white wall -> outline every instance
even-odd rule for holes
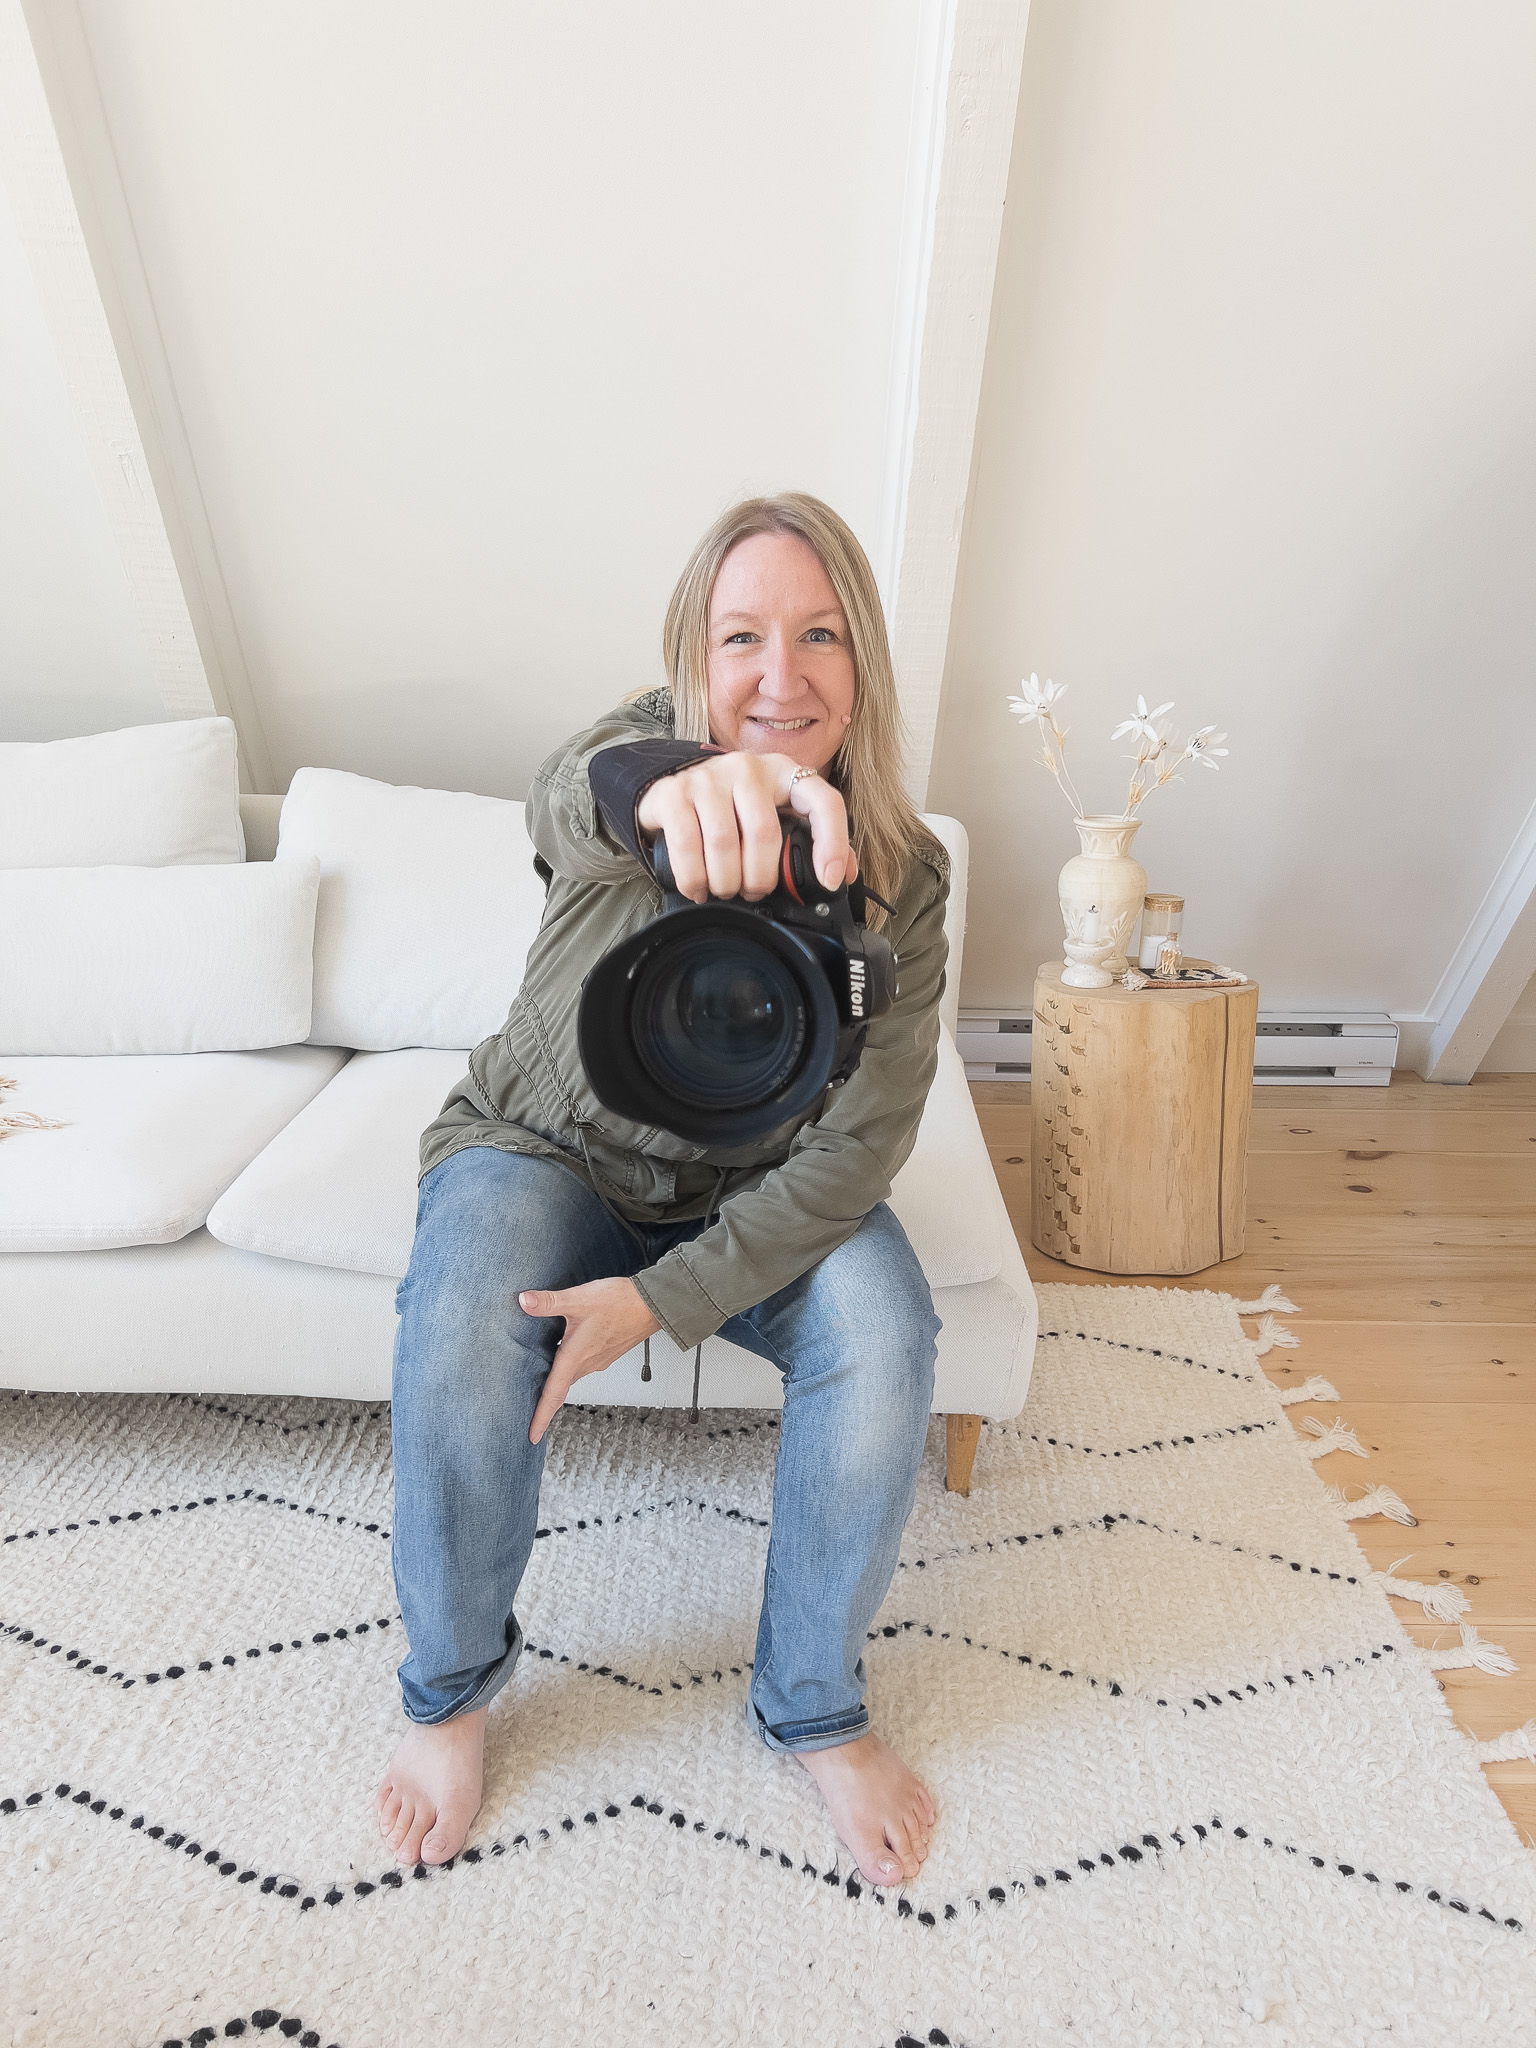
[[[5,191],[0,187],[0,654],[0,741],[49,739],[165,719],[125,571],[81,440],[63,375]]]
[[[872,547],[879,531],[887,378],[918,12],[917,0],[779,0],[771,10],[688,0],[558,7],[476,0],[429,8],[412,1],[84,0],[84,19],[118,162],[279,787],[305,762],[519,796],[542,755],[589,715],[658,676],[660,613],[688,548],[721,506],[748,489],[806,487],[835,503]]]
[[[1027,999],[1037,962],[1060,955],[1054,875],[1076,842],[1065,807],[1002,700],[1031,669],[1064,684],[1080,783],[1090,808],[1118,809],[1124,787],[1106,733],[1137,693],[1176,700],[1176,720],[1229,728],[1230,761],[1150,800],[1137,847],[1153,887],[1187,894],[1186,946],[1258,974],[1265,1006],[1422,1009],[1536,794],[1536,609],[1531,602],[1536,523],[1536,124],[1530,117],[1536,14],[1521,0],[1450,9],[1426,0],[1294,0],[1287,7],[1234,7],[1229,0],[1033,0],[970,507],[930,802],[967,820],[974,856],[964,1001],[994,1005]]]

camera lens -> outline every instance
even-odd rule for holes
[[[707,931],[665,947],[646,964],[635,992],[632,1016],[635,1051],[651,1078],[668,1094],[702,1108],[728,1109],[761,1103],[781,1090],[801,1061],[806,1039],[806,999],[787,963],[770,950],[733,935]]]

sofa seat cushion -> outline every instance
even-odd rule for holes
[[[208,1216],[209,1233],[228,1246],[290,1260],[400,1278],[405,1274],[414,1232],[420,1137],[467,1068],[467,1052],[410,1047],[390,1052],[356,1052],[343,1072],[274,1138],[218,1200]]]
[[[265,1050],[156,1056],[0,1057],[0,1079],[15,1083],[0,1096],[0,1115],[27,1111],[60,1127],[16,1129],[0,1143],[0,1251],[87,1250],[173,1242],[200,1227],[217,1198],[271,1139],[331,1081],[348,1059],[344,1050],[296,1045]]]
[[[303,1262],[402,1278],[408,1263],[415,1222],[419,1137],[467,1066],[466,1054],[431,1049],[356,1054],[341,1074],[286,1127],[225,1192],[208,1216],[209,1233],[229,1246]],[[939,1067],[913,1154],[896,1178],[891,1204],[908,1233],[932,1288],[953,1287],[991,1279],[1000,1272],[1009,1225],[953,1040],[942,1033]]]

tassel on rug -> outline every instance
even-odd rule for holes
[[[1430,1668],[1440,1670],[1475,1668],[1489,1675],[1505,1676],[1514,1674],[1518,1667],[1503,1647],[1482,1641],[1473,1625],[1462,1621],[1460,1625],[1461,1648],[1452,1650],[1431,1650],[1424,1653]]]
[[[1477,1744],[1477,1756],[1480,1763],[1536,1760],[1536,1718],[1520,1726]]]
[[[1312,1401],[1337,1401],[1342,1398],[1329,1381],[1313,1374],[1301,1386],[1277,1393],[1281,1405],[1292,1405]]]
[[[1284,1295],[1278,1283],[1270,1283],[1257,1300],[1249,1302],[1234,1301],[1233,1306],[1238,1316],[1259,1315],[1269,1311],[1299,1312],[1298,1306]]]
[[[1300,1340],[1286,1327],[1277,1323],[1273,1315],[1266,1313],[1260,1318],[1258,1330],[1252,1342],[1255,1356],[1262,1357],[1274,1348],[1299,1348]]]
[[[1372,1581],[1390,1596],[1419,1602],[1428,1618],[1442,1622],[1454,1622],[1470,1609],[1471,1602],[1458,1587],[1443,1581],[1428,1584],[1396,1578],[1397,1567],[1408,1561],[1411,1553],[1386,1568],[1372,1573]]]
[[[1353,1432],[1339,1417],[1326,1426],[1318,1417],[1302,1418],[1302,1428],[1317,1441],[1310,1444],[1303,1443],[1301,1447],[1310,1459],[1316,1460],[1335,1450],[1344,1450],[1362,1458],[1371,1456]]]
[[[1394,1490],[1385,1485],[1371,1485],[1356,1499],[1350,1502],[1341,1487],[1325,1488],[1327,1498],[1336,1506],[1346,1521],[1383,1515],[1407,1527],[1418,1527],[1418,1519]]]

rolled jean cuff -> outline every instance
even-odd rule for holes
[[[523,1635],[520,1627],[514,1623],[514,1640],[502,1658],[485,1668],[481,1676],[459,1699],[444,1707],[425,1713],[416,1711],[412,1695],[420,1696],[423,1690],[407,1679],[402,1666],[400,1677],[403,1707],[407,1718],[417,1725],[435,1726],[486,1706],[508,1682],[523,1647]]]
[[[856,1740],[869,1731],[870,1720],[867,1709],[862,1705],[846,1713],[818,1721],[782,1724],[778,1730],[769,1727],[749,1696],[746,1702],[746,1719],[765,1746],[774,1751],[792,1753],[809,1752],[843,1745]]]

